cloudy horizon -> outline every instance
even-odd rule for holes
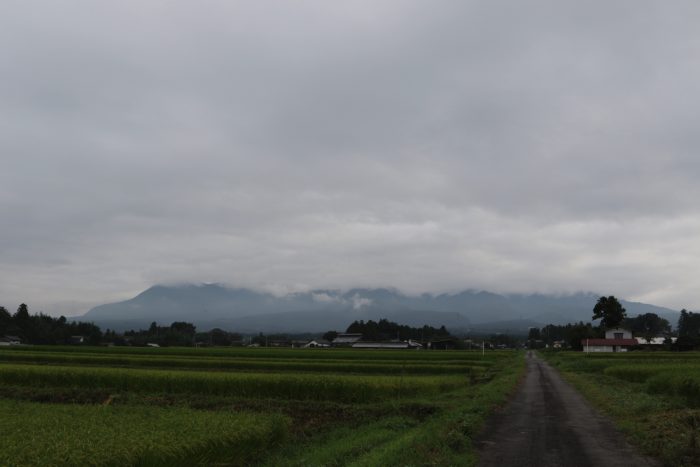
[[[698,114],[700,107],[700,4],[692,1],[454,1],[382,0],[349,2],[207,1],[106,2],[9,0],[0,4],[0,159],[0,304],[13,311],[21,301],[50,314],[81,314],[94,305],[127,299],[157,283],[212,282],[269,290],[347,289],[354,287],[395,287],[409,294],[479,289],[502,293],[568,293],[588,291],[679,309],[700,307],[696,279],[700,270],[700,172]]]

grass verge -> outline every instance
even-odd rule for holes
[[[611,417],[617,427],[623,431],[631,442],[647,455],[659,459],[665,466],[682,467],[700,466],[700,410],[689,407],[685,398],[666,393],[656,394],[648,392],[648,386],[641,377],[619,378],[633,373],[626,370],[618,371],[606,370],[594,375],[589,374],[590,365],[583,363],[583,372],[575,371],[576,365],[566,361],[569,357],[545,354],[544,357],[556,364],[564,360],[564,365],[558,364],[561,375],[581,392],[594,406]]]

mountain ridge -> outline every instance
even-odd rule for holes
[[[435,326],[444,325],[450,329],[465,330],[487,327],[498,331],[500,321],[511,332],[514,323],[525,325],[563,324],[576,321],[590,321],[593,307],[600,295],[590,292],[580,292],[566,295],[526,294],[499,294],[487,291],[465,290],[455,293],[425,294],[410,296],[392,288],[354,288],[346,291],[323,289],[292,293],[281,296],[245,288],[226,287],[220,284],[182,284],[173,286],[154,285],[128,300],[96,306],[79,318],[112,329],[121,330],[148,326],[151,322],[168,323],[175,321],[188,321],[204,329],[215,327],[242,332],[320,332],[330,329],[345,329],[352,321],[384,318],[415,326],[426,324]],[[675,324],[679,312],[655,305],[620,300],[630,316],[650,312],[656,313]]]

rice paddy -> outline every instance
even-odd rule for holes
[[[522,355],[515,352],[354,350],[350,349],[175,348],[25,346],[0,348],[0,465],[422,465],[427,463],[471,465],[474,461],[471,439],[495,404],[501,403],[515,385],[523,367]]]

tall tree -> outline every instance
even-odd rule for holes
[[[28,321],[30,317],[28,310],[28,306],[24,303],[23,303],[19,305],[19,306],[16,313],[15,312],[14,318],[19,321]]]
[[[4,335],[8,333],[12,323],[12,317],[5,307],[0,306],[0,335]]]
[[[681,311],[678,323],[678,333],[679,337],[698,338],[700,338],[700,313],[690,312],[684,309]]]
[[[614,328],[620,325],[626,317],[626,311],[615,297],[611,295],[608,297],[601,296],[593,309],[593,320],[601,319],[600,323],[601,327],[610,328]]]

